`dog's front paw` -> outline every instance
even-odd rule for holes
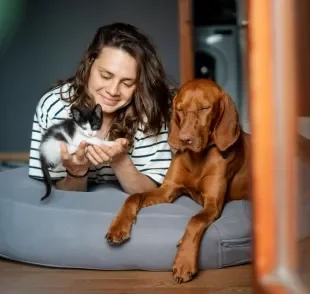
[[[130,234],[131,230],[132,222],[128,220],[124,220],[120,219],[119,220],[113,221],[105,237],[107,241],[111,244],[119,244],[123,243],[130,238]]]
[[[173,276],[176,282],[178,283],[182,283],[187,282],[193,279],[193,277],[197,274],[198,270],[195,259],[189,256],[180,256],[179,253],[176,257],[172,268],[173,272]]]

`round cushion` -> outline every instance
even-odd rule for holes
[[[137,221],[132,230],[131,239],[123,245],[117,246],[110,246],[105,239],[105,235],[112,220],[128,195],[116,184],[108,184],[93,186],[89,192],[76,192],[53,190],[50,201],[41,204],[40,199],[44,193],[45,187],[43,182],[29,178],[27,166],[0,172],[0,256],[5,258],[34,264],[70,268],[100,269],[107,270],[171,270],[172,264],[177,251],[176,245],[183,235],[189,219],[202,208],[188,197],[181,197],[172,204],[161,204],[142,209],[138,214]],[[200,269],[221,268],[250,262],[252,258],[251,239],[251,218],[250,203],[246,201],[234,201],[226,204],[221,217],[208,228],[203,237],[200,249],[199,265]]]

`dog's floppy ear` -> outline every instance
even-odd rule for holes
[[[214,140],[216,145],[220,151],[225,151],[236,142],[240,134],[240,129],[238,113],[235,105],[231,97],[227,93],[223,93],[223,97],[218,101],[219,105],[219,118],[214,128],[213,135]]]
[[[170,121],[169,127],[169,131],[168,142],[170,146],[174,149],[178,150],[180,148],[179,139],[179,125],[178,118],[176,113],[175,104],[176,96],[173,100],[172,115]]]

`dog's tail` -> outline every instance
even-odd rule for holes
[[[45,186],[46,186],[46,191],[45,195],[41,198],[41,201],[43,201],[47,199],[50,196],[52,188],[52,182],[51,177],[49,173],[48,167],[49,167],[45,159],[41,156],[40,155],[41,168],[43,173]]]

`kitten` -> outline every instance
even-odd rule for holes
[[[48,198],[51,192],[52,182],[48,169],[58,167],[62,164],[61,153],[60,148],[61,142],[66,142],[68,153],[72,154],[76,152],[80,143],[85,140],[89,144],[101,145],[102,144],[110,146],[114,144],[113,142],[101,139],[96,136],[102,125],[103,119],[103,113],[100,104],[98,104],[93,108],[87,108],[79,110],[73,106],[71,108],[72,118],[66,119],[59,124],[54,125],[47,129],[44,135],[43,135],[39,151],[40,153],[40,160],[46,188],[46,194],[40,199],[42,201]]]

